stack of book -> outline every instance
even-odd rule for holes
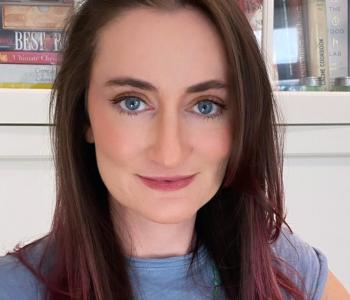
[[[322,91],[327,90],[347,90],[348,85],[350,90],[350,68],[349,25],[350,5],[348,0],[274,0],[274,59],[278,72],[278,85],[280,90],[318,90]]]
[[[73,12],[74,6],[73,0],[62,0],[40,1],[21,0],[4,1],[0,1],[0,88],[51,88],[59,67],[60,59],[60,53],[62,49],[62,36],[67,17]]]

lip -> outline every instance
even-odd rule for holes
[[[138,176],[144,184],[153,189],[167,191],[172,191],[176,190],[181,189],[189,185],[193,180],[196,175],[197,174],[192,174],[194,175],[187,176],[183,176],[163,177],[146,177],[138,175]]]

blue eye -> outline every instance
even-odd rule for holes
[[[124,96],[117,99],[111,99],[112,102],[117,105],[118,108],[121,113],[125,113],[129,115],[136,115],[140,112],[146,108],[146,103],[138,97],[134,96]]]
[[[141,104],[141,103],[145,103],[137,97],[128,97],[121,101],[120,103],[121,107],[124,102],[126,109],[133,111],[137,110],[137,108],[139,108]]]
[[[199,102],[194,106],[198,108],[198,114],[205,118],[213,118],[217,117],[222,113],[223,105],[222,105],[210,100],[204,100]]]
[[[214,103],[210,101],[202,101],[198,103],[197,102],[198,109],[200,113],[206,115],[211,113],[213,109],[213,105]]]

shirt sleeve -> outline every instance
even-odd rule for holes
[[[17,258],[7,255],[0,257],[0,290],[1,300],[29,300],[40,299],[38,296],[38,289],[35,278],[28,269],[19,262]]]
[[[277,257],[281,258],[286,262],[300,274],[302,278],[301,279],[296,275],[295,275],[286,268],[282,267],[283,270],[286,275],[290,275],[291,279],[303,290],[307,292],[307,299],[316,300],[321,300],[324,290],[328,274],[328,266],[327,259],[320,249],[317,248],[310,245],[301,239],[298,235],[290,233],[288,229],[283,229],[279,237],[272,247]]]

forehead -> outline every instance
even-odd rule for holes
[[[95,58],[92,70],[92,80],[104,81],[116,76],[133,76],[146,79],[167,88],[180,85],[185,87],[197,82],[213,79],[226,80],[226,58],[223,43],[217,30],[210,20],[199,11],[194,9],[182,8],[171,12],[146,8],[136,8],[125,12],[113,20],[100,31],[98,38]]]

